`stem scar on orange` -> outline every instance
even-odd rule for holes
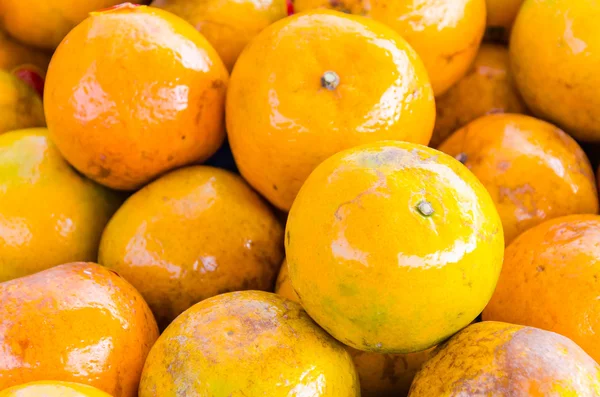
[[[291,282],[304,308],[324,328],[340,341],[356,349],[385,353],[406,353],[422,351],[437,344],[467,325],[482,311],[492,294],[501,268],[504,249],[502,225],[492,200],[484,187],[468,169],[452,157],[425,146],[397,141],[386,141],[360,146],[340,152],[321,163],[306,180],[291,209],[286,226],[286,252]]]
[[[55,53],[47,74],[44,103],[48,126],[53,140],[65,158],[76,168],[91,179],[115,189],[135,190],[166,171],[191,163],[206,160],[218,149],[224,138],[224,105],[228,74],[216,52],[204,37],[185,21],[171,13],[155,8],[125,4],[109,10],[94,13],[70,32]]]
[[[341,150],[364,143],[388,139],[427,144],[431,136],[435,117],[434,97],[425,68],[412,48],[393,30],[373,20],[328,10],[317,10],[294,15],[277,22],[260,33],[246,48],[240,57],[232,74],[227,100],[227,128],[232,150],[241,173],[249,183],[279,209],[288,211],[301,185],[313,169],[327,157]]]

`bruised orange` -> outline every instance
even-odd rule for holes
[[[600,396],[600,366],[574,342],[564,336],[535,328],[496,322],[482,322],[471,325],[454,336],[446,343],[440,346],[431,359],[427,361],[416,377],[411,388],[409,397],[420,397],[443,396],[447,397],[484,396],[536,397],[551,396]]]
[[[96,388],[87,385],[69,382],[51,381],[37,381],[13,387],[0,392],[0,397],[111,397],[110,395]]]
[[[302,183],[319,163],[336,152],[359,144],[386,139],[393,139],[428,144],[435,119],[434,99],[425,69],[414,51],[397,33],[376,21],[328,10],[317,10],[295,15],[276,22],[258,34],[241,55],[232,74],[227,100],[227,119],[228,135],[234,157],[241,173],[250,184],[278,208],[288,211]]]
[[[59,266],[28,276],[6,282],[0,284],[0,374],[0,390],[33,381],[46,380],[77,382],[96,387],[115,397],[137,397],[137,388],[145,359],[158,334],[156,323],[149,308],[140,295],[130,284],[113,272],[93,263],[72,263]]]
[[[548,219],[571,214],[598,212],[598,198],[594,174],[586,155],[576,142],[564,132],[549,123],[524,115],[507,114],[485,116],[470,123],[454,134],[438,148],[462,161],[478,178],[490,193],[502,220],[506,245],[522,232]]]
[[[286,0],[154,0],[151,5],[173,13],[185,19],[207,38],[219,54],[226,67],[231,71],[239,55],[249,41],[265,28],[274,22],[288,15]]]
[[[100,183],[115,189],[135,190],[169,169],[206,159],[216,151],[224,139],[223,111],[228,74],[215,51],[202,35],[180,17],[156,8],[125,4],[111,10],[94,13],[69,33],[54,55],[48,71],[44,100],[47,122],[53,140],[66,159],[83,174]]]
[[[283,255],[283,227],[265,202],[238,176],[224,170],[205,166],[182,168],[166,175],[137,192],[127,200],[110,221],[103,234],[99,252],[99,263],[115,270],[139,290],[151,307],[161,327],[165,327],[178,315],[197,302],[223,292],[252,289],[259,290],[271,290]]]
[[[484,187],[468,169],[455,159],[436,150],[423,146],[399,141],[385,141],[356,147],[336,154],[319,165],[306,181],[294,203],[287,222],[285,245],[291,282],[304,308],[318,323],[340,341],[357,349],[388,353],[405,353],[421,351],[437,344],[468,324],[481,312],[491,296],[501,269],[504,247],[501,222],[492,200]]]
[[[24,43],[49,50],[54,50],[71,29],[86,18],[90,12],[117,5],[123,1],[119,0],[87,0],[83,1],[61,0],[1,0],[0,5],[0,25],[12,36]],[[131,0],[132,3],[142,3],[143,1]]]
[[[333,0],[294,0],[295,10],[299,12],[315,8],[324,7],[369,17],[386,24],[398,32],[417,52],[423,61],[428,72],[436,97],[442,94],[466,73],[476,54],[484,33],[486,16],[485,0]],[[372,67],[378,67],[375,62]]]
[[[431,354],[431,349],[422,352],[403,354],[385,354],[366,352],[346,347],[353,359],[359,377],[362,397],[398,397],[407,395],[413,379],[416,373]],[[295,302],[301,303],[292,286],[288,274],[288,269],[285,259],[278,276],[275,292],[284,297]]]
[[[600,16],[600,3],[596,0],[525,0],[514,24],[510,42],[511,66],[516,83],[526,103],[534,114],[559,126],[579,140],[600,142],[600,76],[597,72],[600,64],[600,27],[598,23]]]
[[[359,397],[360,393],[356,372],[350,356],[341,344],[317,326],[298,304],[271,293],[256,291],[246,291],[223,294],[206,300],[193,306],[176,319],[160,337],[152,349],[145,364],[138,397],[216,396],[260,396],[279,397],[300,396],[323,397]]]
[[[7,33],[0,29],[0,69],[10,70],[22,64],[32,64],[44,70],[46,70],[50,60],[50,55],[43,51],[29,47],[11,38]]]
[[[600,278],[600,215],[572,215],[551,220],[538,225],[519,236],[506,250],[505,261],[497,288],[489,304],[483,312],[483,319],[503,321],[537,327],[565,335],[577,343],[596,360],[600,360],[600,286],[598,282]]]
[[[444,94],[436,99],[436,122],[430,146],[437,147],[449,136],[458,129],[477,118],[491,113],[526,113],[526,108],[516,87],[510,70],[508,49],[504,46],[484,43],[480,48],[478,54],[466,75]]]
[[[111,191],[94,183],[75,172],[63,158],[48,137],[47,129],[29,129],[9,132],[0,136],[0,282],[28,275],[63,263],[75,261],[95,261],[102,232],[106,224],[122,200]]]
[[[0,134],[12,130],[36,127],[43,127],[46,125],[41,97],[36,92],[33,88],[13,74],[0,69]]]

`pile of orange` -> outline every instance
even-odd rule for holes
[[[1,0],[0,5],[0,397],[319,397],[600,396],[600,206],[595,168],[600,161],[600,27],[600,4],[595,0],[151,0],[119,4],[120,0]]]

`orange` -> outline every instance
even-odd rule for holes
[[[0,373],[0,390],[29,382],[43,380],[78,382],[99,388],[114,397],[137,397],[137,389],[143,365],[150,348],[158,336],[157,326],[150,310],[138,292],[128,283],[115,273],[93,263],[72,263],[59,266],[28,276],[0,284]]]
[[[224,170],[203,166],[197,166],[177,170],[162,177],[131,196],[112,218],[103,234],[99,252],[99,262],[119,273],[139,290],[151,307],[161,327],[165,327],[178,315],[197,302],[223,292],[252,289],[271,290],[283,255],[283,227],[267,205],[240,177]]]
[[[145,365],[139,391],[139,397],[210,396],[258,396],[281,397],[297,396],[326,397],[359,397],[360,393],[356,372],[349,354],[345,351],[344,347],[316,325],[298,304],[271,293],[254,291],[223,294],[198,303],[178,317],[161,336],[152,349]]]
[[[437,113],[435,126],[430,146],[437,147],[456,130],[477,118],[491,113],[526,113],[526,108],[516,87],[510,71],[508,50],[504,46],[486,43],[481,46],[477,55],[467,74],[444,94],[436,99],[436,105]]]
[[[31,48],[13,39],[0,28],[0,69],[10,70],[22,64],[33,64],[43,70],[46,70],[50,60],[50,55],[37,49]]]
[[[107,222],[122,201],[117,195],[83,177],[72,169],[49,140],[46,129],[32,129],[10,132],[0,135],[0,209],[0,282],[27,275],[71,261],[96,261],[101,234]]]
[[[559,126],[579,140],[588,141],[600,141],[600,76],[597,72],[600,64],[600,27],[598,23],[600,16],[600,3],[596,0],[525,0],[514,25],[510,43],[511,65],[516,83],[525,101],[534,114]],[[535,45],[531,45],[534,37]]]
[[[428,72],[435,95],[439,96],[465,75],[476,54],[485,30],[486,13],[485,0],[320,0],[294,0],[295,10],[299,12],[314,8],[323,7],[369,17],[382,22],[396,30],[417,52],[422,59]]]
[[[46,126],[43,107],[41,98],[32,87],[15,75],[0,69],[0,134],[11,130],[34,127],[42,127]]]
[[[114,9],[93,14],[70,32],[53,57],[47,76],[44,101],[47,120],[52,138],[63,155],[75,168],[95,181],[116,189],[135,190],[168,170],[190,163],[207,159],[216,151],[224,139],[223,112],[228,74],[217,54],[207,41],[188,23],[168,12],[155,8],[126,4]]]
[[[0,392],[0,397],[111,397],[110,395],[91,386],[69,382],[45,381],[39,381],[13,387]]]
[[[295,15],[277,22],[262,31],[246,48],[240,57],[233,72],[227,98],[227,128],[232,151],[241,173],[250,184],[278,208],[288,211],[303,182],[319,163],[338,151],[364,143],[387,139],[402,140],[425,144],[429,142],[435,118],[434,98],[425,70],[417,55],[399,35],[378,22],[329,10],[319,10]]]
[[[304,184],[290,212],[286,229],[286,252],[290,278],[303,306],[315,321],[340,341],[359,350],[387,353],[405,353],[421,351],[437,344],[468,324],[481,312],[491,296],[501,269],[504,247],[501,222],[492,200],[484,187],[468,169],[451,157],[428,147],[397,141],[386,141],[356,147],[336,154],[319,165]]]
[[[381,354],[361,351],[348,347],[347,348],[352,357],[358,374],[362,397],[395,397],[407,395],[412,381],[416,373],[431,354],[431,349],[421,352],[405,354]],[[275,292],[280,295],[295,302],[301,303],[292,286],[288,274],[288,268],[284,259],[277,281]]]
[[[249,41],[265,28],[274,22],[288,15],[286,0],[154,0],[151,5],[171,12],[185,19],[204,35],[217,51],[227,68],[231,71],[239,55]]]
[[[488,33],[493,37],[505,41],[509,37],[513,23],[524,0],[486,0],[487,18],[487,23]]]
[[[442,396],[446,397],[479,396],[510,396],[517,397],[568,396],[600,396],[600,366],[576,344],[564,336],[534,328],[496,322],[483,322],[472,325],[461,331],[440,348],[417,375],[410,391],[409,397],[419,397]]]
[[[545,220],[571,214],[598,212],[598,198],[594,174],[586,155],[576,142],[565,133],[549,123],[524,115],[507,114],[486,116],[472,122],[454,134],[438,148],[462,161],[478,178],[490,193],[502,220],[506,245],[521,233]]]
[[[600,288],[597,281],[600,276],[600,250],[598,243],[600,236],[600,216],[592,215],[574,215],[550,220],[520,235],[507,249],[504,265],[497,288],[489,304],[482,315],[484,319],[503,321],[537,327],[565,335],[577,343],[596,360],[600,360],[600,305],[598,299]]]
[[[12,36],[22,42],[33,46],[51,50],[55,49],[70,30],[87,17],[89,12],[117,5],[122,2],[118,0],[87,0],[83,1],[61,0],[1,0],[0,5],[0,25]],[[144,1],[131,0],[132,3],[140,3]]]

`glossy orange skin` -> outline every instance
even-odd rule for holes
[[[246,291],[224,294],[208,299],[193,306],[176,319],[165,331],[152,349],[144,367],[139,393],[139,397],[166,397],[193,396],[234,397],[255,396],[283,397],[296,396],[327,397],[360,397],[360,392],[356,372],[349,354],[345,351],[344,347],[316,325],[298,304],[271,293],[255,291]]]
[[[166,171],[192,162],[203,161],[215,152],[224,139],[223,111],[228,74],[217,54],[205,38],[186,22],[173,14],[153,7],[126,5],[112,10],[93,14],[70,32],[66,39],[56,51],[48,71],[44,100],[47,121],[53,140],[68,161],[81,172],[97,182],[116,189],[135,190]]]
[[[413,379],[416,373],[431,354],[432,349],[422,352],[403,354],[383,354],[360,351],[346,346],[353,359],[359,377],[362,397],[399,397],[407,395]],[[289,278],[287,264],[284,259],[277,280],[275,292],[280,295],[299,304],[300,300],[295,292]]]
[[[461,331],[440,347],[417,375],[410,390],[409,397],[509,396],[516,397],[575,396],[600,396],[600,366],[574,342],[564,336],[535,328],[496,322],[486,322],[471,325]]]
[[[13,387],[0,392],[0,397],[111,397],[110,395],[96,388],[87,385],[69,382],[49,381],[37,381]]]
[[[410,43],[422,59],[428,72],[436,97],[444,93],[466,73],[476,54],[484,33],[486,16],[485,0],[322,0],[293,0],[296,12],[323,7],[370,17],[391,27]]]
[[[501,269],[504,245],[501,221],[488,193],[472,173],[455,159],[436,150],[424,146],[396,141],[385,141],[356,147],[336,154],[319,165],[306,181],[294,203],[287,222],[285,247],[290,278],[303,306],[314,320],[340,341],[356,349],[384,353],[406,353],[422,351],[437,344],[468,324],[482,311],[491,296]],[[420,209],[423,204],[431,210]]]
[[[526,113],[527,109],[515,85],[510,69],[508,49],[502,45],[483,43],[479,49],[477,56],[466,75],[444,94],[436,99],[436,121],[434,131],[430,143],[430,147],[437,147],[449,136],[458,129],[479,117],[494,113]]]
[[[137,395],[137,388],[145,359],[158,334],[156,323],[149,308],[141,296],[130,284],[113,272],[93,263],[72,263],[59,266],[28,276],[0,284],[0,390],[13,386],[40,380],[52,380],[84,383],[98,388],[115,397],[133,397]]]
[[[162,177],[131,196],[110,221],[103,235],[99,252],[99,263],[115,270],[139,290],[151,307],[161,327],[165,327],[178,315],[197,302],[224,292],[252,289],[271,290],[283,255],[283,227],[267,205],[240,177],[224,170],[205,166],[197,166],[177,170]]]
[[[46,70],[50,61],[50,55],[43,51],[29,47],[11,38],[7,33],[0,29],[0,69],[10,70],[22,64],[32,64],[44,70]]]
[[[73,261],[96,261],[101,234],[108,221],[121,202],[120,197],[76,173],[62,157],[48,137],[47,129],[30,129],[9,132],[0,136],[0,282],[32,274],[50,267]]]
[[[537,327],[565,335],[577,343],[596,360],[600,360],[600,307],[597,298],[600,294],[600,288],[596,281],[600,276],[600,249],[597,242],[600,237],[600,216],[592,215],[574,215],[550,220],[522,234],[507,248],[504,265],[497,288],[489,304],[483,312],[484,319],[510,322]]]
[[[378,22],[329,10],[317,10],[295,15],[275,23],[264,30],[248,45],[240,57],[233,72],[227,98],[227,124],[229,141],[240,172],[251,185],[278,208],[288,211],[299,189],[312,170],[323,160],[341,150],[364,143],[388,139],[394,139],[427,144],[431,136],[435,117],[434,99],[425,69],[416,54],[398,34]],[[339,75],[339,85],[331,90],[324,88],[321,79],[328,70]]]
[[[574,140],[558,128],[546,122],[525,115],[507,114],[486,116],[472,122],[454,134],[438,148],[442,151],[461,159],[484,185],[492,197],[502,220],[507,245],[522,232],[546,220],[570,214],[587,213],[594,214],[598,212],[598,195],[593,171],[584,152]]]
[[[600,61],[600,38],[598,22],[600,18],[600,3],[596,0],[525,0],[514,23],[510,41],[511,66],[516,83],[527,105],[536,116],[554,123],[562,128],[580,141],[600,142],[600,76],[597,72]],[[531,45],[533,37],[536,45]]]
[[[286,0],[196,0],[192,1],[186,0],[154,0],[151,5],[173,13],[185,19],[204,35],[217,51],[227,68],[231,71],[239,55],[249,41],[265,28],[276,21],[288,16]]]
[[[83,1],[61,0],[3,0],[0,4],[0,26],[7,30],[10,35],[22,42],[33,46],[50,50],[54,50],[71,29],[86,18],[90,12],[110,7],[123,2],[119,0],[87,0]],[[131,0],[131,3],[143,3],[144,1]]]
[[[46,125],[42,100],[35,90],[13,74],[0,69],[0,134],[9,131],[19,129],[35,127],[43,127]]]

